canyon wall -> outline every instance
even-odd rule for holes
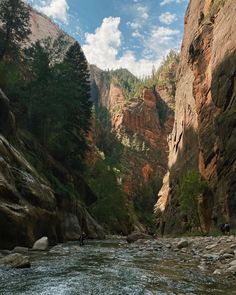
[[[69,240],[74,240],[78,239],[82,231],[85,231],[90,238],[104,238],[104,234],[103,230],[75,197],[67,198],[54,190],[50,182],[41,170],[48,172],[52,171],[65,181],[69,178],[73,180],[78,185],[78,190],[83,197],[85,202],[96,198],[82,179],[78,176],[73,175],[53,159],[44,150],[37,146],[37,142],[29,140],[28,142],[22,137],[15,133],[15,124],[14,115],[10,112],[9,101],[0,88],[0,113],[1,117],[0,124],[0,238],[0,249],[5,248],[11,248],[18,245],[27,246],[32,246],[34,241],[47,235],[51,244]],[[36,162],[41,168],[37,169],[26,159],[34,153],[42,158]],[[36,145],[39,151],[34,150]]]
[[[21,130],[16,122],[14,115],[11,111],[10,96],[9,99],[0,88],[0,249],[12,248],[15,246],[32,246],[35,241],[43,236],[48,236],[50,244],[71,240],[78,240],[78,239],[83,230],[89,238],[104,238],[105,236],[102,228],[89,213],[85,207],[97,200],[96,196],[91,190],[80,174],[66,169],[62,163],[58,163],[39,143],[36,138],[26,130]],[[32,33],[29,37],[30,43],[50,37],[54,40],[59,36],[63,34],[68,42],[73,43],[73,38],[66,35],[52,22],[46,17],[33,10],[31,12],[31,27]]]
[[[236,56],[236,4],[234,0],[219,1],[203,0],[205,1],[191,0],[188,7],[185,18],[185,28],[181,51],[181,55],[177,78],[177,83],[174,126],[171,134],[168,138],[169,146],[169,154],[168,171],[164,179],[162,188],[155,209],[157,215],[160,231],[166,233],[181,232],[185,231],[185,222],[181,215],[179,197],[181,183],[185,175],[192,170],[199,170],[203,178],[207,180],[213,192],[213,196],[209,195],[204,195],[199,205],[202,227],[208,232],[211,225],[216,225],[223,222],[230,222],[232,226],[236,226],[236,152]]]
[[[92,90],[92,97],[97,109],[96,113],[95,140],[98,147],[109,157],[115,157],[118,165],[121,169],[123,175],[121,181],[122,189],[131,207],[137,207],[133,205],[138,203],[139,211],[144,211],[148,208],[151,217],[153,208],[155,197],[161,186],[161,181],[164,176],[167,166],[167,155],[168,151],[167,136],[171,131],[173,124],[173,112],[159,94],[157,88],[142,87],[136,97],[127,98],[125,91],[121,86],[109,80],[107,73],[100,70],[95,66],[91,66]],[[165,99],[171,101],[166,92],[165,93]],[[118,155],[115,151],[119,145],[120,149]],[[111,141],[111,135],[113,135],[113,139]],[[137,220],[133,223],[138,224]],[[109,147],[108,148],[106,142],[108,142]],[[133,218],[136,213],[134,211]]]

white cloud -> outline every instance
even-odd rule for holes
[[[180,31],[178,30],[168,28],[164,27],[158,27],[152,30],[151,38],[149,41],[149,42],[159,44],[167,44],[168,46],[169,41],[173,41],[175,36],[179,35]]]
[[[157,27],[152,30],[149,36],[145,41],[145,54],[150,57],[157,56],[160,58],[162,58],[167,55],[170,50],[170,49],[179,50],[181,40],[180,31],[160,26],[161,27]]]
[[[142,40],[143,36],[138,30],[134,30],[136,31],[132,32],[132,36],[135,38],[141,38]]]
[[[109,17],[104,19],[101,26],[97,28],[94,34],[86,33],[85,37],[86,41],[85,46],[84,44],[83,49],[87,58],[90,63],[93,63],[102,68],[114,68],[116,65],[116,57],[118,53],[118,50],[121,45],[121,33],[118,28],[120,21],[120,17]]]
[[[36,10],[37,9],[49,17],[59,20],[65,23],[69,22],[68,21],[68,14],[69,6],[67,2],[67,0],[50,0],[44,1],[46,0],[41,0],[39,4],[35,5]]]
[[[137,12],[139,17],[145,20],[149,18],[148,8],[147,6],[139,5],[137,7]]]
[[[83,50],[90,64],[95,64],[102,69],[107,69],[126,68],[138,77],[150,75],[153,66],[154,64],[157,68],[161,61],[160,57],[150,59],[142,58],[138,60],[135,56],[134,52],[128,50],[121,56],[118,55],[120,50],[122,46],[122,35],[119,29],[120,19],[119,17],[109,17],[104,19],[101,26],[97,28],[94,34],[87,33],[85,36],[86,40]]]
[[[184,2],[187,2],[189,0],[164,0],[159,4],[162,6],[173,3],[176,2],[174,3],[180,4]]]
[[[164,0],[159,4],[162,6],[172,3],[174,0]]]
[[[127,22],[127,25],[133,29],[135,30],[141,28],[141,24],[137,22]]]
[[[177,15],[175,14],[171,14],[170,12],[166,12],[162,14],[159,17],[160,22],[166,24],[166,25],[170,25],[172,23],[177,20]]]

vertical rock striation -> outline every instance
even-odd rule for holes
[[[208,230],[211,224],[212,218],[217,222],[229,221],[232,225],[236,225],[236,145],[236,30],[236,2],[232,0],[220,1],[207,0],[203,1],[191,0],[185,16],[185,29],[177,80],[175,121],[172,133],[169,137],[169,168],[155,208],[161,228],[165,227],[167,233],[184,230],[184,224],[180,215],[178,193],[183,176],[190,170],[199,170],[203,177],[208,180],[213,190],[214,198],[203,196],[203,202],[200,207],[203,227]]]

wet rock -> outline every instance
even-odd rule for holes
[[[13,253],[28,254],[29,250],[27,247],[20,247],[19,246],[15,247],[12,251]]]
[[[153,239],[153,237],[143,233],[139,232],[134,232],[127,236],[127,239],[126,239],[128,243],[132,243],[141,239]]]
[[[2,254],[4,256],[11,254],[11,251],[9,250],[0,250],[0,254]]]
[[[179,249],[185,248],[189,246],[189,244],[188,240],[180,240],[182,241],[178,242],[177,247]]]
[[[62,245],[57,245],[55,246],[49,250],[50,255],[51,254],[62,255],[67,255],[71,252],[69,250],[62,247]]]
[[[234,255],[235,254],[233,249],[229,248],[225,249],[222,249],[220,252],[221,255],[225,254],[229,254]]]
[[[229,247],[232,249],[236,249],[236,244],[233,244]]]
[[[236,265],[232,265],[234,266],[230,266],[230,267],[226,269],[226,273],[231,273],[235,275],[236,275]]]
[[[226,253],[221,256],[220,257],[221,260],[227,259],[231,259],[234,258],[234,255]]]
[[[216,247],[218,245],[216,244],[212,244],[207,246],[206,245],[206,250],[210,250]]]
[[[234,260],[230,262],[229,265],[231,266],[235,266],[236,268],[236,260]]]
[[[43,237],[41,238],[35,242],[32,249],[35,250],[39,250],[44,251],[48,249],[48,239],[47,237]]]
[[[29,259],[29,257],[23,255],[18,253],[14,253],[6,256],[0,260],[0,265],[3,265],[7,267],[14,268],[29,268],[31,265]]]
[[[213,273],[213,275],[221,275],[222,273],[223,272],[219,269],[216,269]]]
[[[202,257],[203,259],[208,260],[218,260],[219,258],[220,257],[216,254],[204,254]]]

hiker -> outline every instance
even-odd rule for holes
[[[86,237],[85,231],[84,233],[83,231],[79,238],[80,246],[83,246],[84,245],[84,241]]]
[[[220,227],[221,232],[224,234],[225,234],[229,235],[230,233],[230,225],[227,223],[223,224],[221,224]]]

